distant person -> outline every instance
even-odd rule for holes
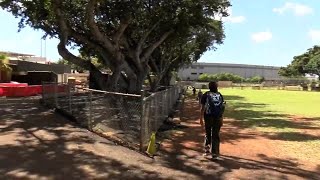
[[[194,87],[192,87],[193,94],[195,97],[196,93],[196,88]]]
[[[199,89],[197,99],[199,103],[200,106],[201,104],[201,99],[203,95],[203,94],[201,90],[202,89]]]
[[[223,115],[225,107],[223,95],[219,92],[218,91],[218,84],[215,82],[210,82],[209,85],[209,91],[203,94],[202,98],[201,99],[201,105],[200,123],[202,127],[205,131],[205,144],[204,142],[205,150],[205,155],[209,155],[210,152],[211,154],[213,159],[215,159],[219,157],[220,153],[220,129],[223,124]],[[204,118],[204,123],[203,121]]]

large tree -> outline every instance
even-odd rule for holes
[[[286,67],[282,67],[279,72],[280,75],[288,77],[293,77],[304,76],[308,74],[318,75],[320,80],[320,46],[315,46],[309,49],[304,53],[300,55],[294,57],[292,62]]]
[[[150,83],[153,91],[159,83],[164,86],[168,86],[172,76],[174,72],[178,70],[182,67],[190,64],[199,60],[202,54],[208,50],[214,50],[216,49],[215,45],[222,44],[224,37],[222,21],[213,21],[204,26],[200,28],[193,28],[189,31],[189,35],[181,37],[173,37],[168,41],[163,43],[152,55],[149,62],[151,68],[151,72],[156,76],[153,79],[149,78]]]
[[[114,89],[122,77],[126,81],[129,92],[135,93],[139,92],[143,82],[150,70],[149,65],[149,61],[151,56],[158,47],[172,37],[187,37],[193,29],[200,29],[210,23],[216,21],[212,18],[218,15],[227,16],[226,10],[230,5],[229,0],[200,0],[196,1],[184,0],[167,1],[163,0],[118,0],[114,1],[108,0],[103,1],[95,0],[34,0],[30,1],[22,0],[1,0],[0,6],[21,19],[19,26],[21,28],[28,25],[34,28],[43,30],[47,36],[59,38],[60,42],[58,46],[59,54],[65,59],[85,69],[90,70],[91,74],[102,89]],[[88,53],[88,55],[100,58],[102,63],[111,69],[112,75],[108,82],[104,81],[103,75],[97,67],[89,61],[80,57],[75,56],[68,50],[67,46],[75,46],[79,47]]]
[[[88,57],[80,55],[79,56],[80,58],[85,59],[91,63],[98,69],[101,71],[107,71],[108,69],[107,67],[100,62],[98,58],[92,57]],[[76,70],[77,72],[81,73],[85,72],[86,69],[83,68],[64,59],[59,59],[57,62],[57,64],[69,65],[70,66],[72,70]]]

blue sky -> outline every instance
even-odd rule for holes
[[[233,0],[230,10],[231,17],[224,18],[226,38],[224,44],[218,47],[217,51],[209,51],[204,54],[200,61],[203,62],[212,62],[235,63],[264,65],[285,66],[291,62],[293,56],[303,53],[309,48],[316,44],[320,44],[320,6],[318,0],[297,0],[293,1],[281,0],[261,0],[257,1],[249,0]],[[34,54],[40,56],[41,54],[41,37],[43,33],[39,31],[35,31],[28,27],[17,33],[19,20],[14,18],[12,15],[0,9],[1,34],[0,32],[0,50],[11,51]],[[46,54],[43,46],[42,55],[46,55],[50,61],[54,61],[60,58],[56,47],[58,42],[56,39],[46,40]]]

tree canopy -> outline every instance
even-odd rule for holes
[[[167,85],[171,78],[172,73],[170,72],[176,71],[183,66],[188,65],[200,59],[201,55],[205,52],[210,49],[216,49],[215,45],[222,44],[224,38],[223,27],[221,21],[216,21],[207,24],[205,27],[198,28],[194,28],[190,31],[190,35],[183,37],[175,37],[168,39],[169,41],[165,42],[158,48],[154,52],[151,57],[149,62],[151,69],[151,71],[156,77],[154,82],[150,82],[154,88],[159,82],[162,85]]]
[[[318,75],[320,80],[320,46],[315,46],[309,49],[304,53],[300,55],[294,57],[292,62],[286,67],[282,67],[279,72],[280,75],[288,77],[293,77],[304,76],[307,74]]]
[[[190,62],[190,55],[196,59],[215,43],[221,43],[224,36],[222,22],[213,18],[217,16],[224,17],[228,16],[227,9],[230,5],[229,0],[200,0],[196,1],[184,0],[167,1],[163,0],[137,0],[123,1],[119,0],[115,1],[81,0],[35,0],[31,1],[19,0],[4,0],[0,2],[0,6],[10,12],[21,20],[19,24],[19,29],[29,25],[34,28],[43,30],[46,34],[46,36],[58,38],[60,41],[58,48],[59,54],[68,61],[74,64],[90,71],[102,89],[115,89],[119,81],[126,81],[129,92],[136,92],[140,91],[143,81],[150,72],[156,72],[155,66],[151,67],[150,59],[155,59],[154,63],[158,65],[164,60],[166,65],[174,60],[176,66],[180,66],[182,63],[176,63],[176,58],[181,62]],[[103,65],[111,69],[112,75],[107,83],[103,80],[101,71],[90,61],[74,55],[67,49],[67,46],[73,46],[78,47],[88,56],[97,57]],[[159,54],[173,55],[173,59],[158,59]]]
[[[60,59],[56,62],[59,64],[70,65],[72,70],[76,70],[77,72],[82,73],[86,71],[87,70],[83,68],[64,59]],[[87,58],[83,56],[79,55],[81,56],[78,56],[84,59],[88,59],[86,60],[89,61],[96,67],[101,71],[105,71],[106,70],[106,66],[104,66],[104,65],[100,63],[98,58],[87,57]]]

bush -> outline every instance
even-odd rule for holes
[[[6,55],[2,54],[0,54],[0,60],[3,61],[1,60],[6,60],[7,56],[6,58]]]
[[[237,75],[230,73],[221,73],[217,74],[203,74],[199,76],[198,81],[202,82],[217,81],[231,81],[234,83],[246,82],[253,83],[260,83],[264,81],[264,78],[260,76],[256,76],[249,78],[246,79],[238,75]]]
[[[255,77],[251,77],[250,80],[251,83],[260,83],[264,81],[264,78],[260,76],[253,76]]]
[[[203,74],[199,76],[198,81],[203,82],[208,81],[209,77],[208,76],[210,75],[206,74]]]
[[[244,81],[244,78],[238,75],[237,75],[230,73],[222,73],[218,74],[203,74],[199,76],[198,80],[202,82],[217,81],[231,81],[235,83],[241,82]]]

